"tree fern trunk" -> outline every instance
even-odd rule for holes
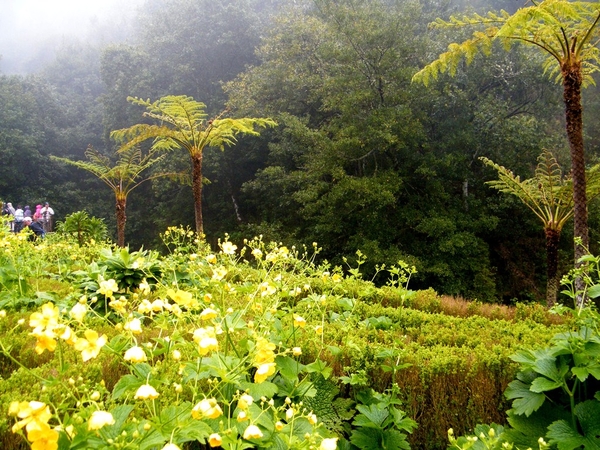
[[[125,236],[126,214],[126,198],[116,197],[116,210],[117,232],[117,243],[119,247],[125,247]]]
[[[201,237],[203,234],[202,200],[203,177],[202,176],[202,162],[203,156],[201,151],[191,155],[192,161],[192,187],[194,199],[195,223],[196,231]]]
[[[581,239],[581,243],[575,243],[574,248],[575,265],[578,265],[577,261],[586,253],[589,247],[588,226],[588,220],[586,188],[585,158],[583,138],[582,104],[581,100],[582,72],[581,61],[567,61],[561,67],[563,78],[563,97],[565,105],[566,119],[566,130],[569,142],[572,165],[573,193],[574,207],[574,236]],[[577,290],[583,290],[582,280],[578,279],[575,283]],[[584,299],[578,297],[577,302],[580,306]]]
[[[547,262],[547,280],[546,299],[548,308],[549,308],[555,305],[557,299],[558,285],[558,248],[560,237],[560,232],[554,229],[546,228],[545,231],[546,238]]]

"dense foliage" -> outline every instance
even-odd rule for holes
[[[363,279],[358,266],[344,276],[340,268],[314,263],[320,247],[298,249],[255,237],[238,247],[225,237],[215,252],[190,229],[170,227],[160,236],[169,252],[133,251],[93,240],[94,219],[77,213],[44,240],[30,241],[26,232],[15,235],[3,227],[0,231],[0,439],[2,449],[26,449],[25,437],[33,449],[99,449],[120,447],[133,449],[254,448],[309,449],[445,448],[448,427],[465,434],[477,423],[500,422],[507,405],[502,393],[518,369],[510,355],[543,347],[555,333],[569,329],[569,321],[559,320],[540,307],[522,305],[511,309],[439,298],[432,290],[415,292],[406,287],[415,269],[404,262],[380,271],[388,281],[383,288]],[[73,228],[87,229],[83,246]]]
[[[482,155],[528,179],[543,148],[550,150],[563,167],[569,167],[560,89],[540,70],[540,56],[523,48],[477,57],[453,78],[442,76],[427,87],[410,82],[414,74],[452,42],[465,39],[459,30],[445,29],[431,33],[426,25],[440,15],[446,17],[465,8],[464,2],[379,0],[266,2],[257,0],[196,1],[190,0],[148,1],[138,15],[135,35],[127,42],[101,47],[69,42],[42,72],[23,76],[0,74],[0,157],[0,199],[25,205],[50,200],[60,220],[79,209],[104,219],[111,233],[116,229],[114,197],[95,177],[49,159],[49,155],[83,161],[89,144],[111,158],[115,149],[109,133],[140,123],[142,109],[127,102],[127,97],[158,98],[168,95],[186,95],[204,103],[209,118],[228,108],[228,117],[272,117],[279,125],[261,133],[261,138],[243,139],[223,152],[209,146],[204,153],[202,201],[204,231],[213,247],[226,231],[234,242],[246,235],[264,234],[265,238],[308,245],[317,240],[323,247],[319,257],[344,266],[344,255],[353,265],[357,249],[369,256],[362,270],[375,275],[375,262],[390,265],[402,258],[419,268],[413,285],[484,301],[542,300],[546,281],[545,235],[525,206],[492,190],[484,184],[496,175],[479,160]],[[162,179],[141,185],[128,201],[125,241],[133,247],[162,245],[155,237],[168,226],[194,224],[194,197],[182,180]],[[594,115],[600,104],[595,88],[584,93],[588,159],[596,160],[599,131]],[[190,159],[179,151],[154,166],[150,172],[191,173]],[[572,259],[571,232],[565,228],[560,246],[558,272],[564,274]],[[510,2],[478,2],[469,5],[482,10],[498,7],[515,8]],[[591,205],[591,246],[598,240],[595,206]]]

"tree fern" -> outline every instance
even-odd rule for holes
[[[194,198],[196,228],[197,234],[203,234],[202,203],[202,161],[204,147],[214,147],[223,150],[227,146],[235,145],[239,134],[258,135],[257,127],[263,128],[277,125],[273,120],[266,118],[244,118],[236,119],[224,117],[227,111],[209,121],[205,111],[206,105],[188,96],[177,96],[169,95],[152,102],[134,97],[128,97],[128,101],[146,108],[145,116],[158,121],[160,124],[138,124],[128,128],[113,131],[110,136],[122,144],[121,151],[125,151],[151,139],[153,151],[169,151],[181,148],[186,150],[190,156],[192,167],[192,186]]]

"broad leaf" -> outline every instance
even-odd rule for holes
[[[506,399],[514,399],[512,406],[515,414],[520,415],[524,414],[529,416],[543,405],[546,397],[543,393],[538,393],[530,391],[530,386],[518,380],[515,380],[509,384],[505,392]]]
[[[600,402],[593,400],[589,400],[577,405],[574,410],[575,416],[577,417],[582,434],[571,426],[569,422],[565,420],[560,420],[553,423],[548,427],[549,431],[547,436],[550,440],[549,443],[557,446],[559,450],[571,450],[582,447],[589,450],[600,449],[600,422],[598,419],[600,416]]]

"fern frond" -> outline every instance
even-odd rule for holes
[[[448,73],[453,76],[455,75],[458,65],[464,58],[468,64],[472,62],[473,58],[478,51],[489,53],[496,28],[489,28],[488,33],[478,31],[473,34],[473,38],[467,40],[462,43],[451,43],[448,47],[448,51],[442,54],[434,61],[415,74],[412,79],[413,82],[422,82],[426,87],[432,79],[436,80],[441,73]]]
[[[498,179],[485,183],[502,192],[517,196],[543,223],[545,228],[560,230],[573,214],[572,180],[568,177],[564,177],[560,166],[551,152],[544,149],[538,158],[538,164],[536,168],[534,177],[521,181],[520,177],[516,176],[508,169],[497,164],[485,157],[480,158],[485,164],[495,169],[498,173]]]

